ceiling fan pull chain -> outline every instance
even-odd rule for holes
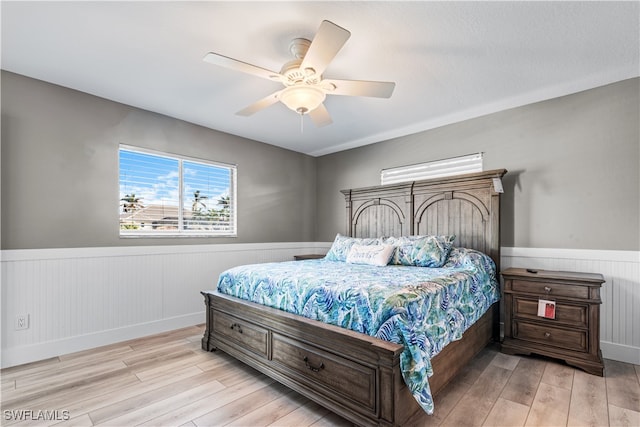
[[[304,122],[303,119],[304,115],[302,114],[300,114],[300,125],[301,135],[303,132],[303,126]]]

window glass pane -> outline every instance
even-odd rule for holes
[[[138,230],[142,231],[155,230],[178,230],[179,178],[178,160],[144,153],[129,151],[120,149],[120,230]]]
[[[183,208],[185,215],[185,230],[231,231],[232,227],[230,198],[231,188],[231,171],[227,168],[187,161],[184,161],[183,166],[184,197]]]

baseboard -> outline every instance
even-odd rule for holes
[[[619,344],[606,341],[601,341],[601,350],[604,358],[633,364],[640,365],[640,347],[637,347]]]
[[[85,350],[138,338],[204,323],[205,319],[205,311],[185,315],[109,330],[94,333],[80,336],[75,336],[55,341],[51,341],[19,347],[8,348],[2,352],[1,361],[2,368],[24,364]]]

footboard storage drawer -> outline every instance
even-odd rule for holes
[[[276,369],[287,372],[291,377],[331,399],[337,399],[360,412],[364,410],[374,414],[376,410],[375,400],[376,370],[338,355],[275,333],[272,336],[272,360]]]
[[[241,349],[250,351],[263,357],[268,359],[269,343],[269,331],[250,322],[243,320],[231,315],[217,311],[213,311],[213,327],[214,333],[222,335],[229,338]]]
[[[205,333],[202,342],[202,348],[208,351],[219,349],[247,364],[359,426],[379,426],[388,427],[403,426],[412,416],[421,414],[422,410],[403,381],[400,365],[403,346],[331,325],[326,324],[218,293],[203,292],[208,309]]]

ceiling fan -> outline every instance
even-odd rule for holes
[[[321,24],[313,40],[298,38],[291,40],[290,51],[296,59],[285,63],[279,73],[212,52],[206,54],[203,60],[213,64],[282,83],[285,87],[235,113],[244,116],[249,116],[280,101],[292,110],[301,115],[308,114],[316,126],[320,127],[333,122],[323,102],[327,95],[338,95],[389,98],[392,94],[395,87],[395,82],[324,79],[322,74],[350,36],[349,31],[325,19]]]

